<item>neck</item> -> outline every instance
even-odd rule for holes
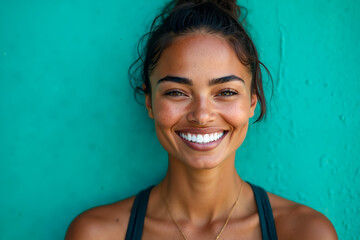
[[[211,169],[195,169],[184,166],[181,162],[169,159],[169,168],[167,174],[160,187],[164,198],[176,218],[204,224],[227,216],[237,197],[240,189],[241,180],[234,167],[234,160]]]

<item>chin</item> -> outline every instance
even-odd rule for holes
[[[216,161],[212,161],[199,159],[195,159],[190,162],[188,162],[188,164],[191,168],[199,170],[208,170],[216,168],[217,166],[221,164],[221,162]]]
[[[210,155],[196,156],[192,155],[194,156],[184,156],[179,158],[177,157],[169,157],[169,161],[175,161],[181,164],[181,165],[185,165],[188,168],[196,170],[208,170],[216,168],[226,162],[232,161],[230,160],[236,158],[233,156],[223,157],[225,156],[216,156]]]

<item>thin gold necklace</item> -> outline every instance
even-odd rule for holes
[[[226,221],[225,222],[217,236],[216,235],[216,240],[218,240],[223,232],[228,223],[235,208],[239,199],[239,197],[241,193],[243,184],[242,180],[241,179],[241,184],[240,189],[235,202],[234,203]],[[170,216],[170,217],[178,229],[181,233],[184,239],[187,240],[188,240],[185,234],[180,227],[173,217],[170,211],[167,203],[164,197],[162,189],[162,185],[161,187],[161,193],[162,201],[163,201],[168,213]]]

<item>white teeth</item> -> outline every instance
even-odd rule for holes
[[[199,134],[197,135],[197,139],[196,139],[198,143],[203,143],[203,135]]]
[[[197,140],[197,139],[196,135],[192,135],[191,141],[194,142],[198,141]]]
[[[214,134],[210,134],[209,140],[210,142],[214,141],[215,137],[214,139]]]
[[[180,133],[180,136],[185,139],[187,140],[186,136],[182,133]]]
[[[203,139],[204,143],[208,143],[209,141],[209,134],[205,134]]]
[[[181,133],[179,135],[184,139],[188,141],[195,142],[195,143],[204,144],[215,141],[221,138],[224,134],[224,132],[215,132],[217,133],[206,134],[202,135],[202,134]]]

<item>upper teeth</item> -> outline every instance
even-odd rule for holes
[[[198,134],[184,133],[180,133],[180,136],[186,140],[197,143],[207,143],[215,141],[219,139],[223,136],[224,132],[215,132],[217,133],[205,134]]]

